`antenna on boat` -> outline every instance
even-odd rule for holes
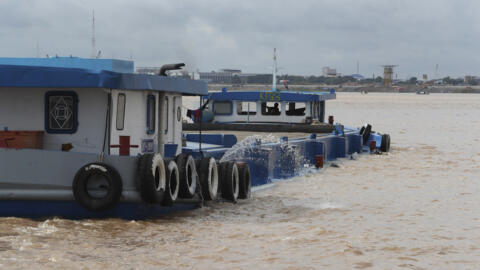
[[[92,45],[92,49],[91,58],[96,58],[97,54],[96,50],[95,33],[95,21],[94,10],[92,10],[92,40],[91,38]]]
[[[273,70],[272,87],[272,91],[277,91],[277,87],[276,86],[277,82],[276,78],[277,68],[277,61],[276,48],[274,48],[273,63]]]

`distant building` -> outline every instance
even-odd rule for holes
[[[218,71],[204,72],[199,72],[199,74],[200,80],[204,80],[208,83],[224,83],[229,84],[236,83],[240,83],[239,79],[241,74],[241,70],[235,69],[222,69]]]
[[[322,75],[325,77],[337,77],[338,75],[336,69],[331,68],[327,66],[328,67],[323,67],[322,71]]]
[[[220,72],[233,73],[242,73],[242,71],[238,69],[220,69]]]
[[[479,77],[470,75],[468,75],[464,77],[464,82],[465,84],[474,85],[478,85],[479,83],[479,79],[480,81]]]
[[[220,69],[219,71],[203,72],[198,72],[199,78],[200,80],[204,80],[208,83],[237,84],[254,83],[271,83],[272,74],[245,73],[242,73],[242,71],[238,69]]]

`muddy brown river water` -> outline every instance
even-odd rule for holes
[[[327,103],[327,113],[334,115],[337,121],[355,126],[371,123],[374,130],[392,134],[392,151],[386,155],[361,155],[355,160],[339,160],[339,169],[333,167],[278,183],[274,187],[256,192],[251,200],[241,202],[235,205],[228,203],[215,203],[201,209],[169,215],[160,219],[143,221],[128,221],[115,219],[74,221],[56,218],[41,220],[10,218],[0,218],[0,269],[480,269],[480,95],[460,94],[433,94],[429,95],[372,93],[365,95],[354,93],[339,93],[337,99]]]

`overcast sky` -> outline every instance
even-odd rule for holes
[[[357,60],[360,64],[360,73],[369,77],[382,74],[381,64],[398,64],[397,72],[399,79],[428,73],[430,79],[434,74],[437,63],[439,76],[480,75],[480,1],[454,0],[391,0],[304,0],[288,1],[238,0],[234,1],[220,0],[172,1],[160,0],[113,1],[87,0],[0,0],[0,57],[36,57],[38,42],[41,57],[48,55],[90,57],[92,50],[91,42],[92,30],[92,10],[95,10],[96,48],[102,51],[102,58],[134,59],[136,66],[159,66],[166,63],[185,62],[191,70],[211,71],[223,68],[237,68],[247,72],[271,73],[273,47],[278,48],[278,61],[281,74],[320,75],[322,66],[329,66],[344,74],[356,73]]]

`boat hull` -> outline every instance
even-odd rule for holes
[[[61,201],[39,200],[0,200],[0,217],[7,217],[42,218],[58,217],[72,219],[101,218],[118,218],[130,220],[136,220],[154,218],[166,215],[173,212],[191,210],[197,208],[199,204],[189,203],[179,203],[172,207],[164,207],[160,205],[155,205],[142,203],[128,202],[121,202],[109,210],[101,211],[91,211],[86,209],[75,201]]]

